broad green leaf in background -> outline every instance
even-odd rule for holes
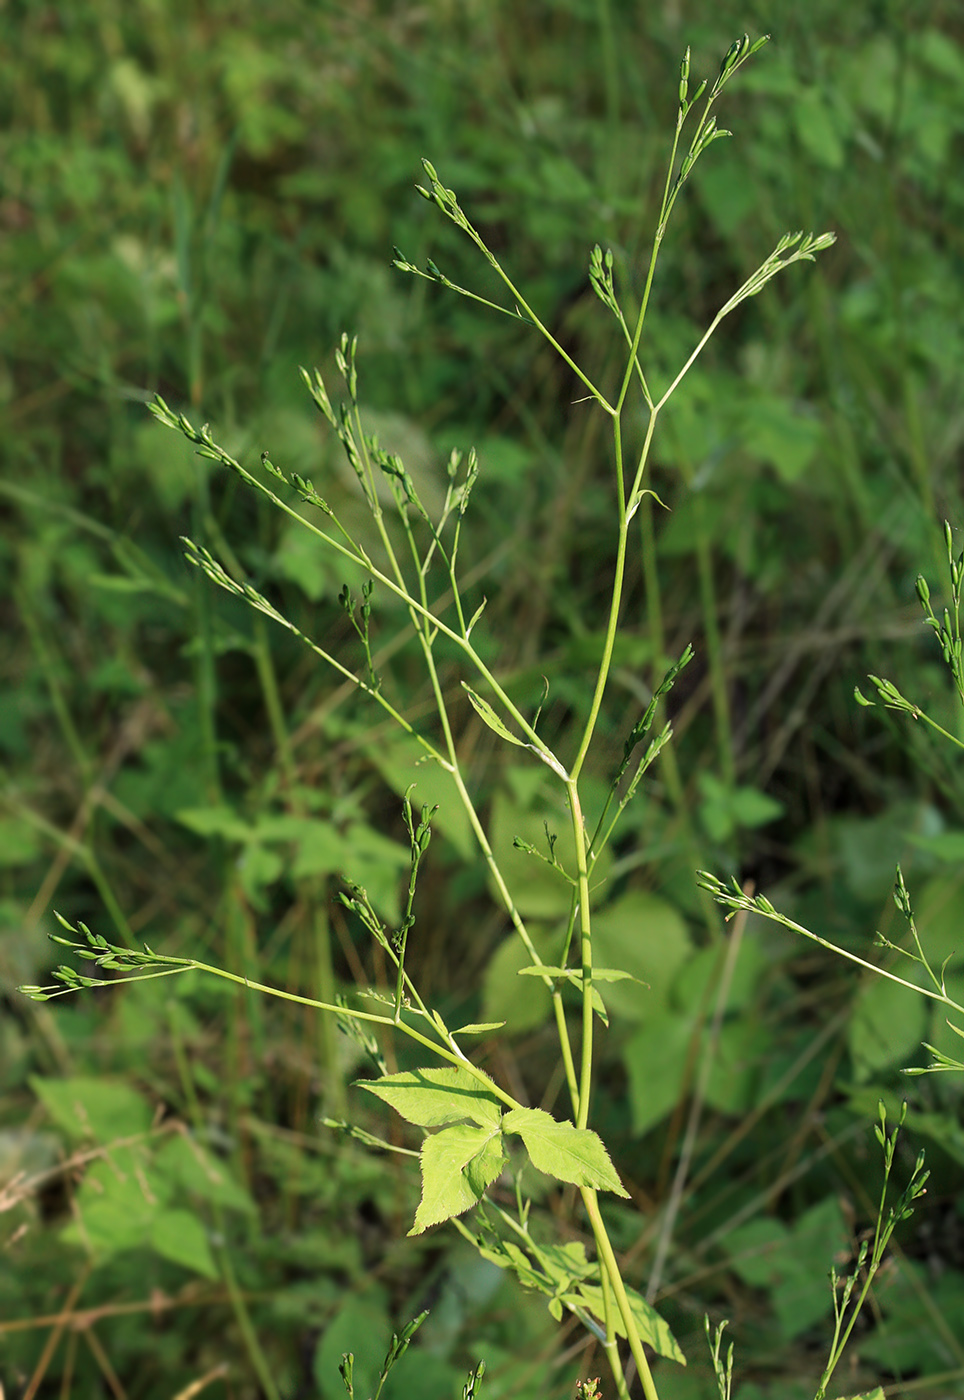
[[[150,1241],[154,1251],[162,1257],[206,1278],[213,1279],[218,1277],[218,1272],[211,1250],[207,1231],[199,1218],[186,1209],[175,1208],[161,1211],[155,1214],[150,1226]]]
[[[715,993],[721,977],[728,946],[726,940],[718,940],[698,950],[684,966],[673,984],[673,1002],[684,1009],[700,1006],[708,995],[711,1005],[715,1003]],[[742,940],[727,992],[726,1011],[743,1010],[750,1005],[761,980],[773,965],[773,961],[757,939],[748,937]]]
[[[755,393],[748,396],[739,421],[739,437],[746,450],[770,465],[783,482],[792,483],[800,478],[816,457],[824,438],[824,431],[821,421],[812,411],[808,414],[797,405],[785,398]],[[746,826],[760,823],[745,822]]]
[[[925,1263],[902,1258],[879,1276],[875,1286],[875,1300],[883,1314],[881,1324],[859,1341],[862,1360],[900,1376],[915,1372],[923,1376],[942,1374],[952,1368],[959,1371],[960,1337],[959,1319],[964,1316],[964,1277],[958,1269],[948,1268],[936,1281]]]
[[[911,1109],[907,1116],[907,1127],[909,1132],[930,1137],[944,1151],[959,1168],[964,1168],[964,1125],[954,1111],[946,1112],[924,1112]],[[867,1103],[866,1110],[868,1117],[874,1107],[869,1101],[878,1096],[875,1088],[866,1091],[858,1091],[854,1098],[859,1107],[864,1107],[860,1096],[866,1095]],[[900,1111],[900,1103],[895,1101],[893,1107],[888,1107],[888,1112],[894,1114]],[[964,1217],[964,1199],[958,1198],[958,1213]]]
[[[833,1313],[828,1276],[830,1266],[849,1254],[850,1241],[837,1199],[827,1198],[804,1213],[789,1230],[779,1221],[769,1217],[755,1219],[731,1232],[726,1238],[733,1268],[744,1281],[766,1292],[786,1339],[790,1341]]]
[[[748,1111],[759,1098],[758,1088],[762,1072],[773,1049],[774,1039],[772,1029],[759,1024],[753,1017],[731,1017],[724,1021],[714,1048],[706,1089],[706,1102],[720,1112],[738,1116]],[[704,1032],[703,1047],[706,1054],[707,1036]]]
[[[301,817],[285,814],[268,814],[258,819],[255,828],[256,839],[262,842],[291,842],[295,850],[291,873],[296,878],[315,875],[338,874],[348,869],[351,845],[331,822],[318,817]]]
[[[849,1023],[848,1038],[855,1076],[859,1082],[866,1081],[878,1071],[893,1066],[905,1067],[909,1061],[921,1062],[920,1045],[925,1040],[930,1007],[924,998],[886,978],[869,975],[860,988]],[[902,967],[896,970],[903,976],[907,971]]]
[[[527,952],[518,934],[512,933],[503,940],[489,959],[483,978],[482,1014],[488,1019],[505,1021],[507,1033],[518,1033],[544,1024],[551,1013],[551,993],[539,978],[528,976],[523,979],[518,974],[532,966]],[[530,925],[530,935],[539,956],[551,964],[559,954],[562,936]]]
[[[401,798],[410,790],[413,804],[439,807],[432,823],[433,831],[439,831],[452,844],[463,859],[470,860],[478,851],[475,837],[453,776],[436,762],[425,758],[424,750],[407,733],[369,746],[366,752],[394,792]]]
[[[691,1017],[669,1009],[657,1009],[622,1047],[622,1059],[629,1078],[629,1097],[634,1135],[639,1135],[649,1130],[669,1113],[678,1101],[686,1068],[693,1027]]]
[[[410,860],[407,848],[363,823],[355,823],[342,834],[334,824],[319,817],[300,817],[284,813],[265,813],[252,825],[228,806],[221,805],[179,810],[177,820],[199,835],[241,843],[243,848],[237,863],[244,891],[257,903],[262,890],[280,878],[289,863],[278,847],[289,846],[295,850],[290,866],[293,878],[332,874],[345,875],[365,887],[374,906],[385,916],[396,920],[399,910],[398,878]]]
[[[257,1207],[246,1189],[234,1178],[225,1162],[213,1157],[184,1132],[173,1135],[158,1149],[153,1158],[154,1170],[174,1183],[178,1195],[185,1192],[230,1210],[235,1210],[251,1215],[256,1214]]]
[[[111,1152],[108,1159],[97,1161],[89,1167],[75,1196],[77,1217],[61,1231],[64,1241],[88,1247],[97,1263],[130,1249],[149,1249],[153,1247],[152,1234],[154,1223],[170,1198],[170,1183],[151,1171],[148,1154],[142,1148],[120,1148]]]
[[[147,1249],[207,1279],[219,1276],[202,1217],[179,1203],[187,1193],[251,1214],[256,1209],[245,1191],[228,1177],[224,1168],[199,1151],[197,1156],[182,1134],[169,1140],[153,1157],[148,1143],[142,1142],[135,1146],[107,1148],[104,1158],[89,1166],[76,1193],[77,1218],[62,1230],[62,1239],[90,1249],[97,1263],[132,1249]]]
[[[281,855],[260,844],[255,840],[246,844],[239,855],[236,864],[242,889],[256,908],[265,908],[265,898],[263,891],[277,881],[285,870],[285,861]]]
[[[183,809],[177,813],[177,820],[193,832],[204,837],[219,836],[230,841],[247,841],[253,838],[253,827],[226,804],[206,807]]]
[[[664,899],[645,891],[631,891],[600,910],[593,920],[594,958],[602,965],[627,971],[637,982],[619,982],[607,986],[605,1000],[610,1013],[634,1021],[648,1020],[666,1001],[673,981],[693,950],[682,914]]]
[[[344,569],[335,564],[326,552],[317,548],[314,538],[296,521],[289,519],[283,529],[275,556],[280,574],[298,584],[308,598],[315,603],[326,594],[334,597],[345,582]],[[309,518],[311,507],[301,506],[299,512]]]
[[[143,1096],[126,1084],[108,1079],[80,1076],[63,1079],[45,1079],[35,1075],[28,1082],[57,1125],[73,1137],[93,1137],[98,1143],[109,1143],[117,1139],[146,1133],[150,1129],[154,1112]]]
[[[409,868],[410,848],[387,837],[363,823],[357,823],[348,828],[344,837],[350,856],[343,873],[350,879],[365,888],[376,911],[393,924],[397,924],[401,916],[400,893],[400,875]]]
[[[813,828],[800,842],[798,848],[804,857],[812,850],[817,868],[826,871],[827,851],[831,852],[835,865],[847,887],[858,899],[873,904],[888,899],[893,889],[896,865],[900,863],[909,883],[913,898],[912,864],[914,849],[922,839],[927,840],[940,833],[942,824],[938,813],[929,801],[893,803],[877,816],[844,815],[828,818],[819,832]]]
[[[313,1372],[321,1400],[345,1400],[346,1390],[338,1370],[345,1353],[352,1353],[354,1360],[354,1382],[356,1396],[367,1397],[374,1394],[388,1341],[392,1333],[386,1296],[381,1288],[371,1285],[362,1295],[351,1293],[334,1315],[326,1321],[314,1355]]]
[[[955,873],[937,875],[911,890],[911,901],[924,949],[933,967],[938,971],[947,959],[949,968],[961,967],[964,963],[964,875]],[[947,833],[948,838],[956,845],[960,842],[962,847],[951,858],[960,866],[964,858],[964,833]],[[893,940],[907,946],[905,937]]]
[[[699,196],[709,218],[722,235],[728,238],[737,233],[754,212],[759,196],[759,190],[754,174],[737,154],[724,150],[702,168],[699,183]]]
[[[4,819],[0,821],[0,867],[12,868],[29,864],[40,856],[43,850],[38,834],[22,820]]]
[[[822,86],[811,86],[799,91],[791,108],[797,135],[803,148],[818,164],[833,170],[840,170],[846,158],[845,140],[849,133],[846,128],[853,120],[852,110],[836,100],[836,91]]]
[[[755,788],[748,786],[729,786],[710,773],[701,773],[698,780],[702,798],[699,810],[700,819],[707,834],[714,841],[727,841],[738,829],[755,829],[777,819],[784,811],[782,804]]]

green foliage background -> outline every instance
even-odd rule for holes
[[[367,422],[431,496],[451,447],[478,446],[482,465],[467,537],[495,665],[527,705],[551,682],[546,721],[557,737],[588,704],[586,673],[601,644],[612,521],[605,443],[567,372],[519,329],[390,268],[393,246],[485,292],[465,249],[411,192],[428,155],[563,343],[606,384],[613,346],[585,274],[591,245],[611,246],[625,282],[645,263],[685,46],[707,76],[736,34],[772,31],[775,41],[736,82],[724,117],[736,139],[713,147],[688,192],[656,289],[648,364],[670,367],[788,226],[838,231],[835,251],[766,290],[726,325],[661,425],[651,502],[641,520],[607,728],[615,757],[648,686],[690,639],[698,650],[673,699],[676,739],[606,871],[614,894],[599,920],[600,959],[649,983],[613,987],[600,1125],[635,1201],[611,1207],[612,1231],[646,1288],[720,974],[720,924],[692,880],[697,866],[751,877],[807,922],[854,948],[896,919],[888,894],[900,859],[928,948],[964,986],[961,786],[917,732],[889,732],[851,699],[864,673],[908,675],[950,728],[960,725],[913,592],[916,572],[943,583],[941,519],[962,524],[962,467],[964,23],[957,4],[567,0],[314,3],[0,2],[0,763],[0,1378],[8,1394],[170,1396],[203,1379],[213,1395],[337,1396],[342,1351],[376,1372],[391,1326],[433,1309],[397,1376],[427,1400],[456,1394],[470,1359],[486,1356],[486,1398],[569,1396],[585,1356],[567,1352],[539,1299],[521,1296],[445,1231],[403,1243],[417,1186],[405,1158],[376,1157],[318,1124],[342,1115],[359,1052],[314,1018],[187,980],[40,1007],[13,990],[45,979],[53,908],[120,938],[200,955],[299,991],[377,979],[365,941],[330,900],[343,872],[365,885],[382,916],[397,917],[405,867],[400,794],[442,804],[411,943],[422,990],[474,1020],[510,1017],[496,1062],[532,1094],[558,1089],[536,983],[514,976],[520,960],[442,782],[296,646],[184,569],[177,535],[199,537],[282,602],[292,620],[355,653],[337,594],[346,579],[148,417],[153,392],[211,424],[234,453],[310,474],[351,519],[350,488],[296,374],[357,330]],[[939,1394],[964,1394],[961,1096],[954,1082],[898,1079],[946,1031],[919,1002],[750,923],[709,1070],[693,1170],[655,1293],[691,1364],[657,1376],[668,1400],[711,1395],[701,1314],[731,1316],[746,1397],[809,1395],[830,1308],[826,1271],[872,1214],[874,1104],[909,1093],[910,1158],[924,1141],[935,1176],[857,1349],[848,1387],[945,1375]],[[538,840],[553,815],[539,776],[513,762],[466,707],[464,736],[496,841]],[[425,699],[397,608],[376,598],[376,641],[393,688],[416,719]],[[550,926],[555,890],[535,876],[523,911]],[[354,1096],[351,1111],[384,1136],[389,1119]]]

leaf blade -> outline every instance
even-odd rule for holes
[[[466,683],[461,683],[475,711],[487,726],[500,737],[516,746],[525,747],[531,747],[511,733],[489,702],[472,690]]]
[[[385,1075],[375,1081],[356,1081],[356,1085],[384,1100],[407,1121],[422,1127],[443,1127],[468,1120],[482,1127],[498,1127],[504,1107],[495,1093],[487,1091],[475,1076],[464,1070],[456,1068],[427,1068]]]
[[[579,1186],[610,1191],[624,1197],[630,1195],[622,1185],[601,1139],[591,1129],[580,1129],[567,1122],[560,1122],[542,1109],[521,1108],[509,1111],[502,1119],[503,1131],[521,1136],[533,1165],[550,1176]]]
[[[501,1171],[505,1159],[499,1131],[490,1127],[461,1124],[445,1128],[426,1138],[421,1151],[422,1195],[409,1236],[420,1234],[431,1226],[462,1214],[480,1200],[485,1190]]]

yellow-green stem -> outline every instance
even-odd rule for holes
[[[580,941],[582,977],[582,1037],[577,1126],[582,1129],[587,1127],[592,1083],[593,1042],[592,969],[592,933],[585,830],[576,781],[570,781],[567,785],[575,848],[579,903]]]
[[[389,1027],[395,1027],[410,1038],[429,1049],[433,1054],[465,1071],[510,1108],[519,1108],[520,1104],[493,1080],[464,1056],[457,1055],[438,1043],[423,1035],[404,1021],[395,1021],[394,1017],[365,1012],[353,1008],[331,1004],[256,982],[218,967],[193,960],[184,960],[182,967],[170,970],[197,970],[232,981],[251,990],[321,1011]]]
[[[592,1228],[602,1270],[607,1272],[644,1391],[647,1400],[660,1400],[632,1312],[619,1267],[600,1212],[595,1191],[587,1187],[581,1189],[581,1194]]]
[[[629,1392],[624,1371],[619,1356],[617,1336],[614,1320],[614,1305],[613,1292],[608,1272],[605,1268],[600,1268],[600,1281],[603,1300],[603,1309],[606,1338],[603,1345],[617,1389],[619,1400],[628,1400]]]

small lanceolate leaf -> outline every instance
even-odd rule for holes
[[[487,599],[484,597],[481,603],[474,612],[466,628],[466,638],[470,637],[472,631],[479,620],[487,604]]]
[[[547,1112],[540,1109],[520,1108],[509,1111],[502,1120],[503,1131],[521,1136],[533,1165],[546,1174],[578,1186],[607,1190],[624,1197],[629,1195],[619,1180],[602,1140],[591,1130],[577,1128],[570,1123],[556,1120]]]
[[[495,1092],[488,1092],[473,1074],[458,1068],[427,1068],[387,1075],[376,1081],[355,1081],[359,1086],[381,1098],[408,1121],[422,1127],[437,1127],[470,1121],[482,1127],[498,1127],[504,1107]]]
[[[519,969],[518,975],[565,977],[581,988],[582,984],[582,973],[580,969],[539,964],[528,966]],[[611,982],[627,980],[635,981],[643,986],[648,985],[628,972],[621,969],[594,967],[592,971],[592,982]]]
[[[619,969],[603,968],[593,968],[591,996],[593,1009],[603,1023],[608,1029],[609,1023],[608,1011],[596,985],[597,982],[601,983],[631,980],[642,986],[649,986],[627,972]],[[518,968],[518,975],[563,978],[581,994],[583,986],[583,977],[580,969],[543,965]]]
[[[410,1235],[419,1234],[429,1227],[461,1214],[479,1201],[487,1187],[501,1173],[505,1156],[498,1127],[480,1127],[459,1123],[426,1138],[421,1151],[422,1195]]]
[[[466,683],[462,681],[462,686],[474,708],[485,724],[499,736],[514,745],[528,749],[536,754],[539,759],[549,767],[564,781],[568,781],[568,774],[557,758],[548,750],[522,740],[511,733],[491,705],[471,689]]]
[[[519,747],[529,747],[525,743],[510,732],[491,705],[463,682],[463,687],[473,707],[486,725],[501,738]]]

